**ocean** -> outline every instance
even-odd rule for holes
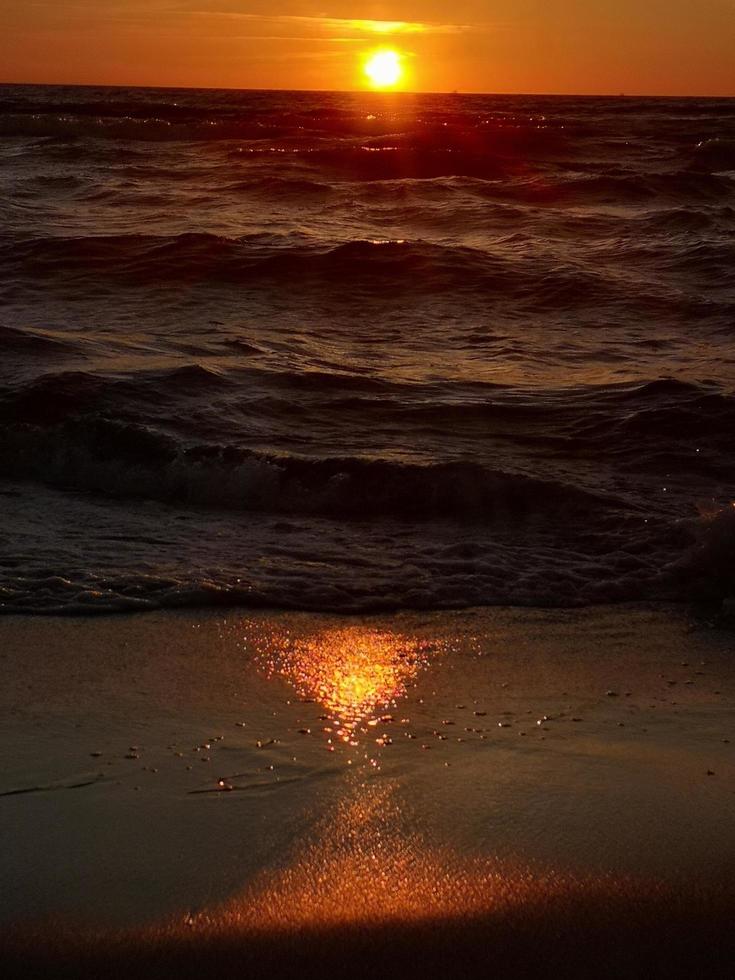
[[[0,612],[78,613],[216,604],[350,612],[485,605],[570,606],[637,600],[716,601],[735,594],[735,100],[332,93],[0,86]]]

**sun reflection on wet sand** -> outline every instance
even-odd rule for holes
[[[317,817],[280,866],[260,873],[233,899],[192,916],[186,925],[204,935],[266,935],[345,926],[475,920],[498,913],[594,896],[610,901],[638,891],[642,885],[626,878],[578,876],[497,858],[493,853],[466,854],[446,840],[434,840],[399,781],[374,770],[368,753],[363,763],[345,772],[336,794]],[[362,624],[328,627],[310,632],[271,628],[264,634],[261,623],[245,621],[240,628],[257,666],[270,678],[285,681],[301,701],[321,706],[327,745],[359,746],[363,740],[389,745],[388,722],[410,721],[388,713],[406,699],[420,674],[455,646],[451,641],[420,638]]]
[[[334,810],[324,815],[314,837],[284,870],[268,873],[242,896],[214,915],[221,924],[267,930],[287,929],[308,925],[330,925],[361,921],[376,923],[387,920],[407,920],[484,907],[492,883],[487,874],[481,884],[470,868],[460,868],[458,862],[438,849],[430,848],[419,831],[408,826],[398,799],[394,782],[358,781]]]
[[[385,713],[398,705],[418,676],[442,650],[440,644],[356,625],[350,627],[327,629],[311,636],[271,635],[266,647],[257,652],[268,676],[280,676],[292,685],[302,700],[318,702],[325,710],[322,720],[329,723],[324,729],[329,746],[340,741],[356,747],[360,736],[370,733],[379,744],[386,744],[391,736],[378,730],[381,721],[393,721]]]
[[[78,976],[175,976],[322,977],[348,972],[355,977],[466,975],[546,976],[550,967],[568,977],[629,977],[628,966],[646,964],[635,976],[693,976],[698,971],[672,972],[669,965],[680,966],[680,954],[669,949],[672,937],[686,937],[699,961],[702,949],[712,949],[731,921],[731,905],[719,899],[693,902],[687,893],[651,880],[602,874],[584,876],[459,853],[447,845],[435,844],[416,828],[416,814],[401,802],[399,782],[350,770],[346,796],[334,809],[327,807],[313,837],[297,843],[286,867],[267,869],[229,901],[128,931],[62,932],[60,940],[52,937],[51,956],[42,957],[50,936],[46,926],[12,936],[14,957],[25,969],[41,951],[41,965],[57,965],[60,948],[65,951],[65,963],[87,964]],[[23,976],[59,975],[55,972],[41,974],[32,967]]]
[[[695,892],[677,880],[656,880],[655,871],[628,872],[630,861],[617,868],[614,848],[602,861],[569,860],[569,849],[555,838],[555,801],[564,792],[562,815],[577,848],[589,838],[570,808],[585,808],[586,783],[549,783],[549,753],[531,760],[527,737],[514,757],[508,747],[506,723],[498,724],[498,743],[468,739],[490,706],[488,690],[506,686],[496,664],[491,678],[469,670],[476,661],[456,655],[479,647],[475,627],[461,639],[454,633],[420,639],[420,625],[413,634],[365,623],[294,617],[284,625],[254,618],[233,620],[226,633],[223,659],[215,662],[238,701],[248,682],[255,724],[272,723],[276,737],[255,747],[232,739],[231,758],[247,760],[241,786],[227,783],[215,803],[210,782],[187,801],[186,817],[165,797],[165,834],[172,834],[168,811],[184,823],[182,841],[205,832],[216,841],[216,858],[228,872],[198,887],[202,861],[197,850],[196,878],[185,864],[164,915],[138,927],[50,930],[45,920],[11,936],[23,976],[42,975],[27,963],[40,952],[53,969],[59,961],[88,964],[85,976],[274,976],[323,977],[349,970],[353,977],[451,975],[469,959],[476,965],[463,973],[482,976],[488,971],[538,977],[554,967],[569,976],[602,976],[596,964],[618,953],[624,967],[650,935],[649,961],[659,966],[662,948],[675,965],[670,936],[695,936],[700,950],[727,933],[732,907],[729,891]],[[442,751],[410,756],[395,744],[383,769],[370,765],[374,742],[386,731],[398,732],[409,701],[417,714],[411,725],[428,727],[437,708],[452,704],[472,722],[454,741],[434,744],[456,748],[450,764]],[[294,735],[300,717],[324,717],[324,738],[361,747],[344,753],[352,765],[325,764],[323,742]],[[620,818],[622,802],[614,798],[609,835],[630,833]],[[283,779],[263,779],[261,762],[283,764]],[[485,631],[481,649],[502,649],[502,639]],[[538,665],[532,662],[521,680],[530,686],[537,683]],[[288,769],[296,744],[304,745],[304,760]],[[534,846],[533,830],[549,837],[549,848]],[[428,694],[423,685],[435,664],[441,666]],[[524,822],[521,808],[538,810],[538,822]],[[616,960],[604,976],[626,976]],[[594,843],[604,840],[605,828],[593,827]],[[499,770],[508,778],[496,787],[492,781]],[[585,970],[571,971],[578,956]],[[245,670],[237,650],[247,650]],[[421,743],[405,740],[410,752]],[[549,948],[558,952],[550,968]],[[496,703],[508,707],[506,693]]]
[[[431,842],[419,828],[416,814],[400,800],[398,783],[393,780],[363,779],[357,771],[344,799],[323,815],[312,839],[295,852],[287,868],[266,872],[236,898],[218,908],[203,911],[189,921],[191,927],[232,934],[237,932],[274,934],[309,928],[328,928],[360,923],[372,925],[475,918],[541,901],[551,903],[563,895],[566,899],[598,889],[610,898],[633,887],[630,881],[608,879],[586,880],[552,871],[526,868],[488,858],[461,855],[448,846]]]

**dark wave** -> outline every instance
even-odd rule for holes
[[[33,355],[43,357],[51,357],[73,353],[73,346],[56,337],[32,330],[25,330],[0,324],[0,345],[4,355]]]
[[[232,120],[185,120],[163,117],[158,113],[146,118],[122,115],[110,117],[107,109],[99,116],[66,113],[57,115],[49,113],[27,115],[7,113],[0,116],[0,137],[13,138],[45,138],[69,140],[95,140],[157,142],[209,142],[213,140],[249,140],[267,138],[279,138],[288,134],[288,130],[281,126],[267,126],[257,122]]]
[[[292,608],[351,613],[408,608],[435,609],[502,604],[561,607],[644,600],[718,602],[735,592],[735,511],[731,506],[704,519],[652,524],[608,511],[594,532],[548,513],[532,525],[495,525],[437,525],[331,521],[316,517],[271,519],[265,514],[187,510],[147,504],[148,523],[121,500],[98,501],[15,483],[3,496],[4,508],[26,526],[36,507],[41,506],[50,536],[60,550],[17,559],[7,555],[0,564],[0,613],[90,614],[169,607],[232,606]],[[70,523],[83,529],[82,535],[67,533]]]
[[[528,173],[531,160],[534,156],[557,146],[560,140],[555,134],[542,137],[535,130],[524,134],[515,133],[511,139],[505,134],[493,141],[482,141],[485,145],[474,146],[458,145],[380,145],[342,146],[325,149],[315,148],[302,151],[301,156],[305,163],[324,172],[339,175],[352,180],[374,181],[416,179],[433,179],[443,177],[466,177],[490,180]]]
[[[656,233],[666,235],[682,235],[682,244],[691,245],[690,233],[723,233],[728,236],[735,218],[735,207],[725,204],[720,206],[703,209],[692,205],[658,209],[652,213],[648,212],[629,219],[626,223],[632,234],[645,234]],[[665,251],[661,247],[658,251]]]
[[[331,458],[313,459],[262,454],[229,446],[207,445],[182,446],[176,439],[140,426],[89,416],[46,428],[10,426],[0,434],[0,456],[5,477],[38,479],[51,485],[129,497],[142,497],[176,503],[295,514],[313,514],[354,519],[388,516],[425,520],[439,518],[461,521],[519,520],[545,515],[596,509],[616,503],[571,485],[488,469],[473,462],[439,463],[423,465],[356,458]]]
[[[692,474],[727,483],[735,474],[729,449],[735,422],[735,397],[714,386],[667,379],[650,383],[521,395],[496,385],[459,385],[442,391],[366,378],[320,372],[272,372],[242,365],[235,377],[197,364],[166,371],[113,379],[78,371],[46,375],[30,383],[5,389],[0,398],[0,466],[5,477],[37,479],[55,486],[184,504],[353,519],[382,517],[483,522],[527,520],[552,514],[595,525],[606,510],[618,508],[634,513],[652,509],[650,473],[655,485]],[[373,428],[391,428],[429,441],[436,461],[423,463],[323,453],[314,459],[285,451],[263,452],[198,440],[196,424],[184,423],[196,398],[211,401],[213,419],[233,415],[244,386],[251,392],[239,412],[241,418],[267,419],[288,429],[297,402],[302,420],[316,432],[324,420],[341,419],[343,428],[361,439]],[[450,437],[455,447],[491,440],[515,461],[513,470],[489,466],[490,448],[482,460],[442,459],[442,448]],[[626,491],[612,491],[597,477],[593,459],[628,475]],[[164,433],[154,421],[165,412],[183,433]],[[540,475],[538,454],[547,459],[546,475]]]
[[[504,435],[520,446],[544,443],[566,451],[638,460],[651,449],[674,456],[680,450],[716,453],[724,470],[729,462],[728,441],[735,426],[735,394],[712,382],[697,383],[668,378],[642,383],[524,391],[492,382],[462,381],[423,384],[360,374],[322,370],[277,370],[260,364],[261,348],[225,337],[223,347],[245,356],[226,370],[199,363],[112,376],[84,371],[64,371],[42,374],[26,382],[0,388],[0,425],[49,426],[100,413],[123,422],[150,415],[152,419],[165,406],[180,414],[190,441],[197,438],[196,424],[187,421],[188,406],[204,397],[220,417],[237,412],[287,422],[297,409],[307,423],[318,417],[347,424],[355,431],[371,426],[390,426],[404,433],[435,431],[438,449],[446,437]],[[705,455],[691,459],[689,465],[704,464]],[[70,353],[75,349],[70,341],[59,349]]]
[[[719,413],[725,425],[729,425],[735,411],[735,392],[713,381],[689,381],[674,377],[663,377],[648,381],[562,387],[554,389],[523,388],[494,381],[468,379],[427,382],[383,378],[380,374],[362,374],[314,369],[294,370],[250,365],[246,359],[225,370],[197,361],[172,368],[141,370],[120,375],[83,371],[57,371],[38,375],[26,383],[0,389],[0,419],[27,421],[23,406],[53,406],[57,399],[75,398],[81,406],[90,398],[119,391],[125,400],[150,391],[154,396],[169,392],[185,394],[193,388],[222,389],[243,380],[250,386],[255,383],[276,391],[322,394],[338,397],[323,404],[342,410],[353,405],[363,411],[371,403],[390,412],[506,414],[527,422],[533,416],[546,419],[560,415],[575,419],[583,426],[599,414],[631,422],[642,412],[691,410],[692,415],[707,419],[709,425]],[[224,335],[221,346],[248,355],[261,355],[264,349],[241,338]],[[34,346],[37,338],[45,347],[46,336],[7,327],[7,335]],[[78,351],[73,341],[47,339],[65,350]]]
[[[689,165],[692,170],[708,173],[731,171],[735,171],[735,139],[714,138],[702,141],[691,154],[689,161]]]
[[[494,270],[502,266],[502,262],[476,249],[403,241],[350,241],[342,243],[313,242],[304,237],[257,234],[235,239],[201,233],[190,233],[177,236],[98,236],[79,238],[48,238],[23,241],[0,239],[0,261],[10,273],[36,279],[77,276],[86,279],[102,274],[111,278],[126,279],[158,285],[195,279],[231,282],[243,281],[253,277],[287,279],[300,276],[342,282],[345,278],[359,280],[383,277],[410,284],[410,273],[426,273],[428,283],[460,282],[474,277],[492,285]]]
[[[540,205],[643,204],[650,202],[674,204],[690,202],[713,203],[735,199],[735,181],[726,175],[686,170],[659,173],[597,174],[549,176],[540,175],[518,181],[488,182],[484,188],[478,188],[477,193],[490,199],[509,200]]]
[[[174,236],[125,235],[21,240],[0,237],[0,266],[7,278],[16,282],[57,280],[64,287],[97,288],[101,278],[122,283],[158,287],[182,283],[261,283],[293,288],[363,289],[372,294],[388,285],[394,292],[423,294],[450,290],[480,292],[556,309],[614,295],[615,287],[602,269],[594,270],[554,261],[545,265],[528,261],[508,250],[487,251],[464,245],[441,244],[420,240],[354,240],[342,242],[314,241],[302,236],[261,234],[232,238],[201,233],[190,233]]]
[[[228,192],[256,192],[263,194],[272,195],[280,201],[284,196],[298,198],[333,195],[337,189],[327,181],[310,180],[297,177],[280,177],[269,175],[257,175],[247,179],[238,181],[227,188]]]
[[[427,404],[408,407],[394,402],[388,409],[395,413],[409,413],[415,418],[443,421],[473,418],[487,422],[502,419],[524,426],[527,432],[534,423],[550,433],[555,429],[572,434],[577,442],[599,440],[603,434],[606,443],[599,443],[599,452],[603,455],[613,442],[616,449],[626,443],[634,452],[638,447],[634,439],[644,433],[661,438],[671,436],[712,438],[715,434],[725,435],[735,423],[735,397],[714,387],[669,379],[638,385],[623,385],[530,395],[525,398],[501,396],[497,399],[467,402],[435,400]]]

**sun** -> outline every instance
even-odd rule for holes
[[[392,49],[381,49],[370,54],[364,64],[364,72],[373,87],[378,88],[389,88],[395,86],[401,79],[403,75],[402,59],[398,52]]]

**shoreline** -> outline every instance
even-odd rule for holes
[[[152,614],[206,616],[217,614],[224,618],[239,615],[246,619],[250,615],[327,617],[349,621],[369,620],[405,616],[432,616],[502,612],[555,613],[601,613],[607,610],[634,609],[673,614],[690,619],[694,628],[728,630],[735,626],[735,597],[689,598],[649,598],[633,601],[628,598],[612,599],[603,602],[553,603],[514,603],[464,604],[437,606],[414,606],[387,602],[383,605],[359,607],[301,607],[256,600],[250,603],[239,598],[231,600],[218,596],[198,605],[145,603],[115,607],[81,606],[50,608],[0,608],[0,625],[16,620],[20,623],[36,620],[62,622],[76,620],[82,622],[144,616]]]

